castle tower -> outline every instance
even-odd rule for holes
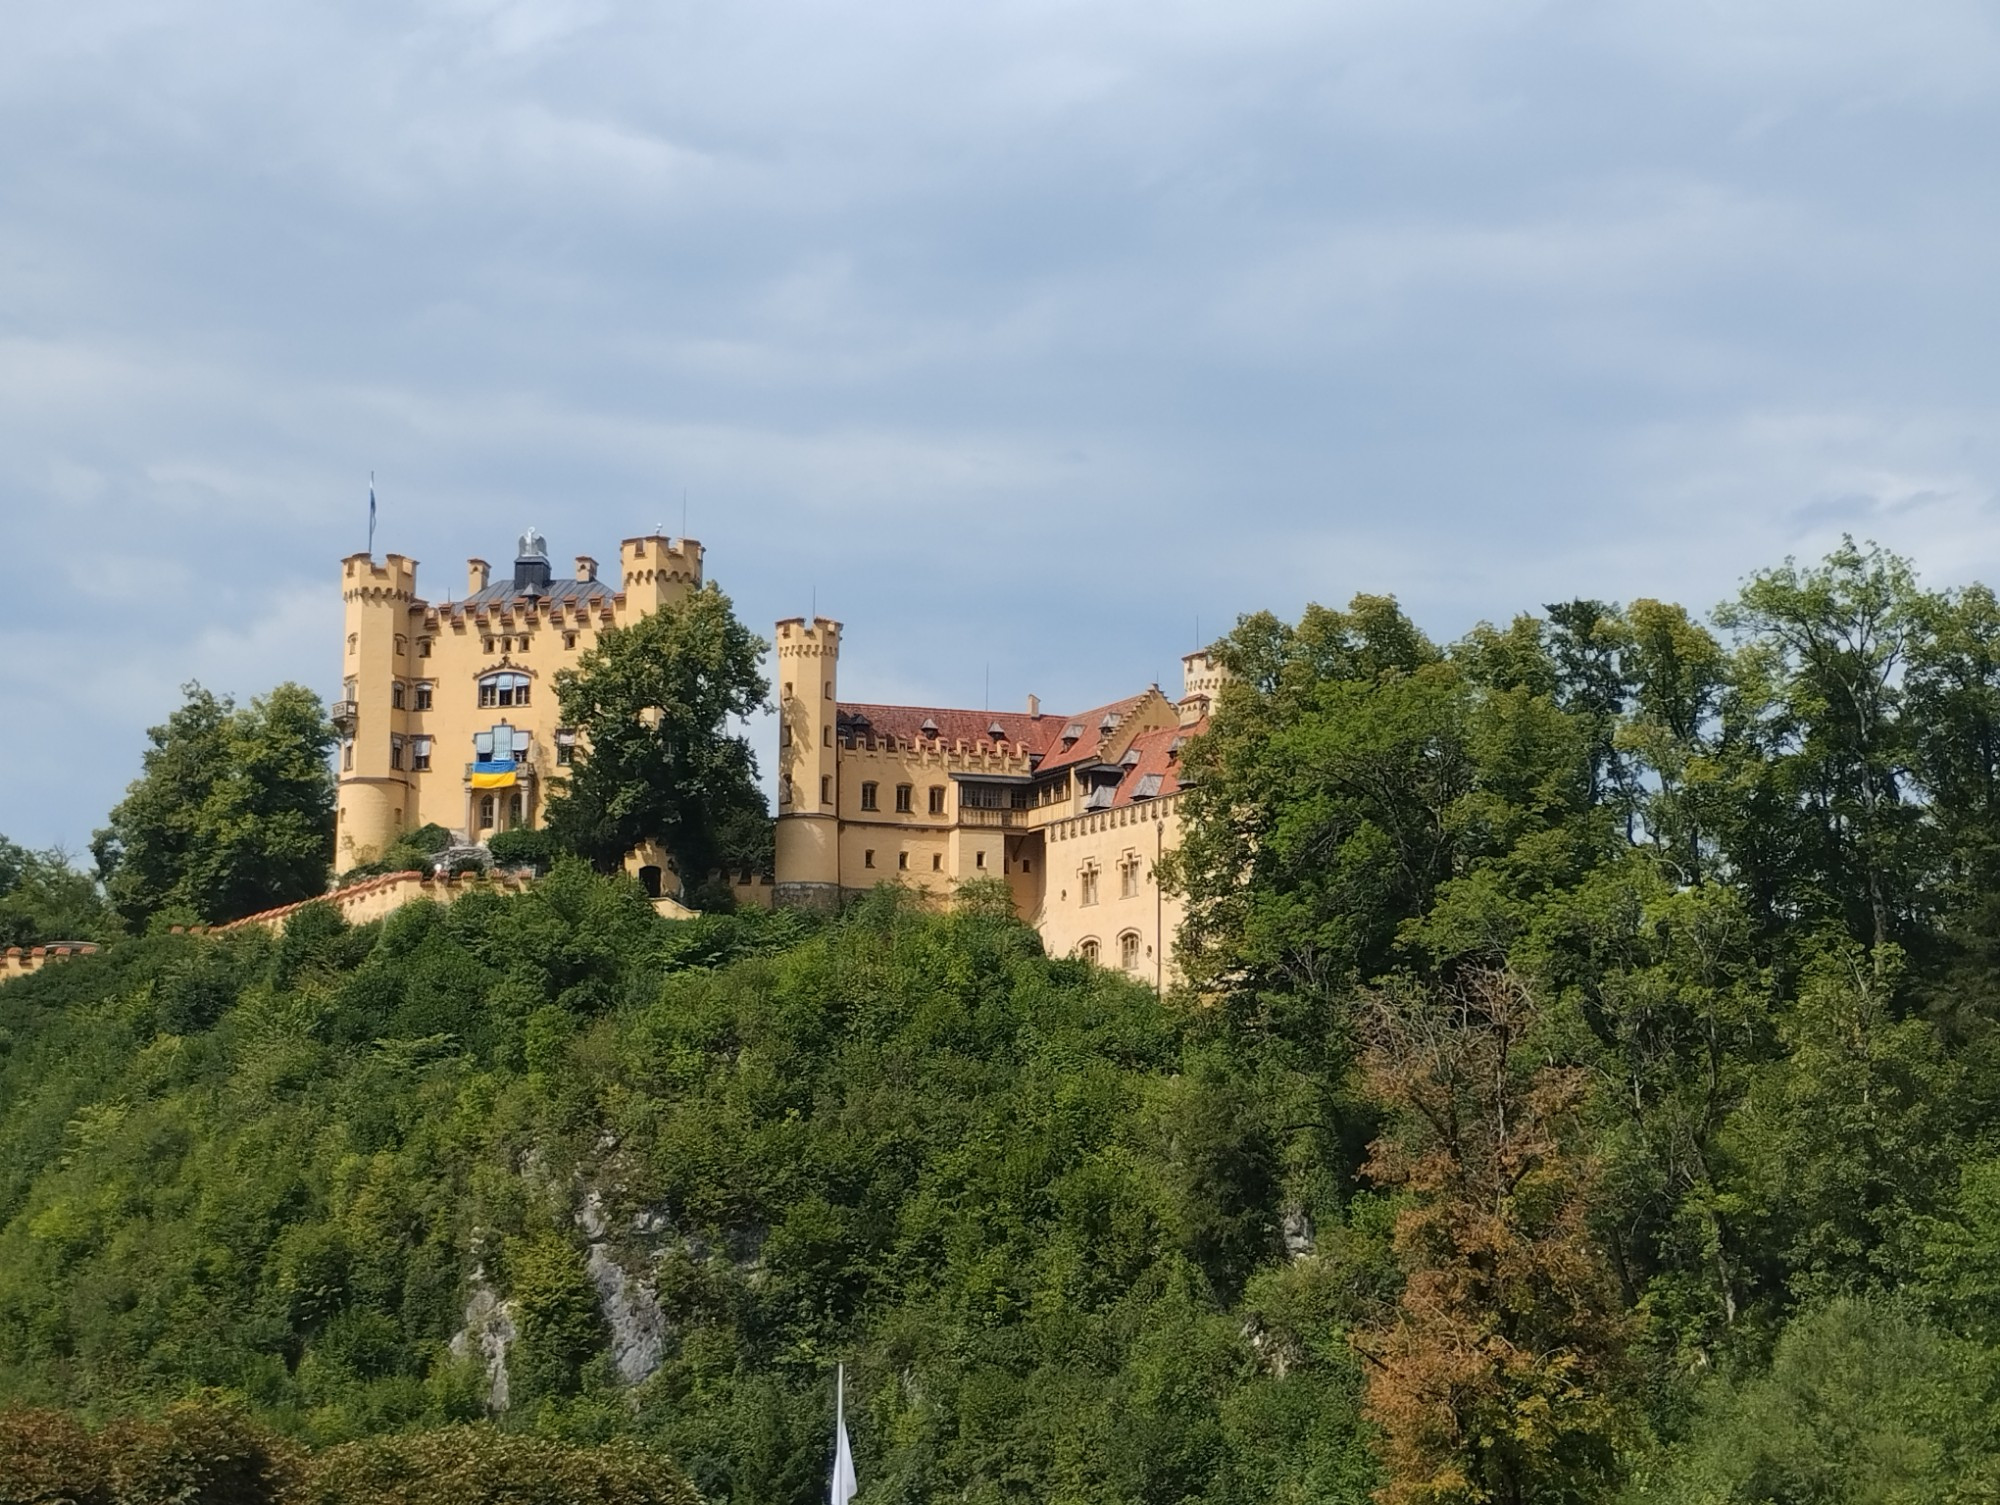
[[[801,907],[835,907],[839,898],[837,670],[841,624],[828,618],[789,618],[776,623],[779,694],[779,808],[775,834],[776,902]]]
[[[1211,712],[1224,682],[1231,676],[1210,648],[1183,655],[1184,692],[1178,706],[1180,723],[1184,726],[1193,725]]]
[[[370,554],[360,553],[342,560],[344,623],[342,693],[332,716],[339,739],[338,803],[335,866],[337,872],[379,856],[403,829],[412,796],[404,750],[408,711],[400,688],[409,672],[409,615],[416,598],[416,561],[391,552],[378,567]]]
[[[620,548],[621,581],[620,590],[635,615],[644,615],[700,586],[703,580],[703,548],[697,540],[682,538],[677,545],[666,536],[656,534],[622,540]],[[595,573],[595,561],[589,561],[591,572]]]

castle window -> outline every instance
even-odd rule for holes
[[[1136,857],[1130,856],[1120,864],[1120,889],[1122,898],[1132,898],[1138,896],[1139,886],[1139,863]]]
[[[427,658],[431,656],[432,648],[432,640],[428,637],[419,638],[418,647],[418,657]]]
[[[432,708],[433,698],[433,686],[431,682],[426,681],[417,683],[415,690],[415,709],[419,711],[427,711]]]
[[[897,866],[899,870],[906,870],[908,867],[908,856],[907,852],[899,851],[898,856]]]
[[[517,790],[509,796],[508,815],[508,827],[512,829],[521,827],[524,823],[524,799],[521,791]]]
[[[482,651],[490,655],[494,649],[494,643],[492,638],[487,637],[482,639]]]
[[[929,813],[933,815],[944,815],[946,806],[946,786],[934,785],[929,788]]]
[[[481,830],[492,830],[495,824],[497,803],[494,795],[488,794],[481,797],[480,804],[479,822]]]
[[[986,854],[983,850],[975,853],[975,867],[982,869],[986,866]]]
[[[407,638],[401,634],[396,634],[394,640],[394,651],[397,656],[406,656],[408,644]]]
[[[1140,937],[1136,931],[1127,931],[1119,936],[1119,966],[1126,971],[1136,971],[1139,961]]]
[[[820,780],[820,800],[823,805],[832,803],[831,776],[823,775]]]
[[[1099,942],[1093,938],[1088,938],[1079,943],[1078,954],[1081,959],[1095,965],[1099,959]]]
[[[429,771],[431,764],[432,739],[428,737],[417,737],[412,740],[412,771]]]
[[[347,635],[346,642],[347,652],[350,657],[357,653],[358,639],[356,634],[352,633]]]
[[[405,709],[406,690],[404,682],[397,680],[392,682],[391,693],[392,709]]]
[[[499,673],[486,675],[479,682],[479,707],[484,708],[527,706],[530,702],[530,682],[526,676],[517,674]]]
[[[898,813],[911,813],[912,809],[913,786],[906,784],[900,784],[896,787],[895,796],[895,808]]]
[[[399,735],[392,735],[390,739],[390,766],[392,770],[401,771],[403,767],[404,751],[404,738]]]
[[[343,699],[351,702],[357,699],[357,679],[348,676],[343,683]]]
[[[873,811],[878,809],[877,796],[878,786],[875,782],[869,781],[861,783],[860,790],[860,808],[865,811]]]
[[[933,854],[932,859],[932,871],[942,871],[942,854]]]
[[[832,744],[832,730],[830,725],[822,728],[823,734],[823,746],[830,747]]]
[[[574,632],[566,632],[564,635],[564,648],[571,651],[577,647],[577,634]]]
[[[789,747],[792,741],[791,727],[781,718],[778,730],[778,743],[780,747]]]
[[[864,867],[872,869],[875,865],[875,853],[873,849],[866,849],[863,854],[864,862]]]
[[[1084,905],[1095,905],[1098,901],[1098,870],[1094,867],[1085,867],[1080,872],[1080,903]]]
[[[561,766],[571,766],[573,762],[576,734],[572,731],[559,728],[556,733],[556,763]]]
[[[343,771],[352,771],[354,767],[354,742],[351,736],[342,740],[342,765]]]
[[[1021,863],[1021,867],[1020,871],[1024,874],[1030,873],[1032,869],[1031,864],[1031,860],[1023,858]]]
[[[834,689],[832,681],[825,682],[824,698],[831,701],[834,697]]]

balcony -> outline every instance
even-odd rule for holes
[[[344,732],[352,729],[358,721],[358,703],[352,700],[339,700],[332,703],[330,710],[330,719],[336,730]]]
[[[960,826],[1017,829],[1027,827],[1034,812],[1030,809],[961,807],[957,818]]]

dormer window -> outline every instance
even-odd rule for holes
[[[1005,740],[1006,733],[1004,726],[996,721],[990,724],[988,730],[988,738],[996,742]]]
[[[1066,743],[1077,741],[1083,734],[1084,730],[1084,724],[1079,721],[1072,721],[1065,726],[1061,739]]]
[[[1107,713],[1102,719],[1099,725],[1100,732],[1108,734],[1116,729],[1119,723],[1119,717],[1114,713]]]
[[[1127,750],[1121,760],[1120,767],[1129,768],[1137,766],[1141,759],[1141,752],[1136,746]]]
[[[926,737],[935,738],[940,734],[937,724],[932,718],[927,717],[922,724],[920,729]]]

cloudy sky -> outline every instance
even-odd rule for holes
[[[467,554],[502,560],[532,522],[562,558],[686,517],[717,578],[755,625],[817,605],[849,626],[842,687],[851,698],[1087,705],[1177,673],[1178,654],[1243,611],[1392,590],[1439,636],[1564,595],[1670,596],[1709,607],[1750,570],[1856,532],[1911,554],[1933,583],[2000,577],[1995,141],[2000,139],[2000,37],[1990,5],[1792,0],[1530,3],[1520,0],[986,0],[980,4],[642,0],[12,0],[0,62],[0,509],[12,582],[0,620],[0,832],[81,848],[187,679],[247,697],[285,678],[338,687],[337,558],[363,545],[370,469],[382,500],[377,546],[417,556],[427,595],[461,588]]]

